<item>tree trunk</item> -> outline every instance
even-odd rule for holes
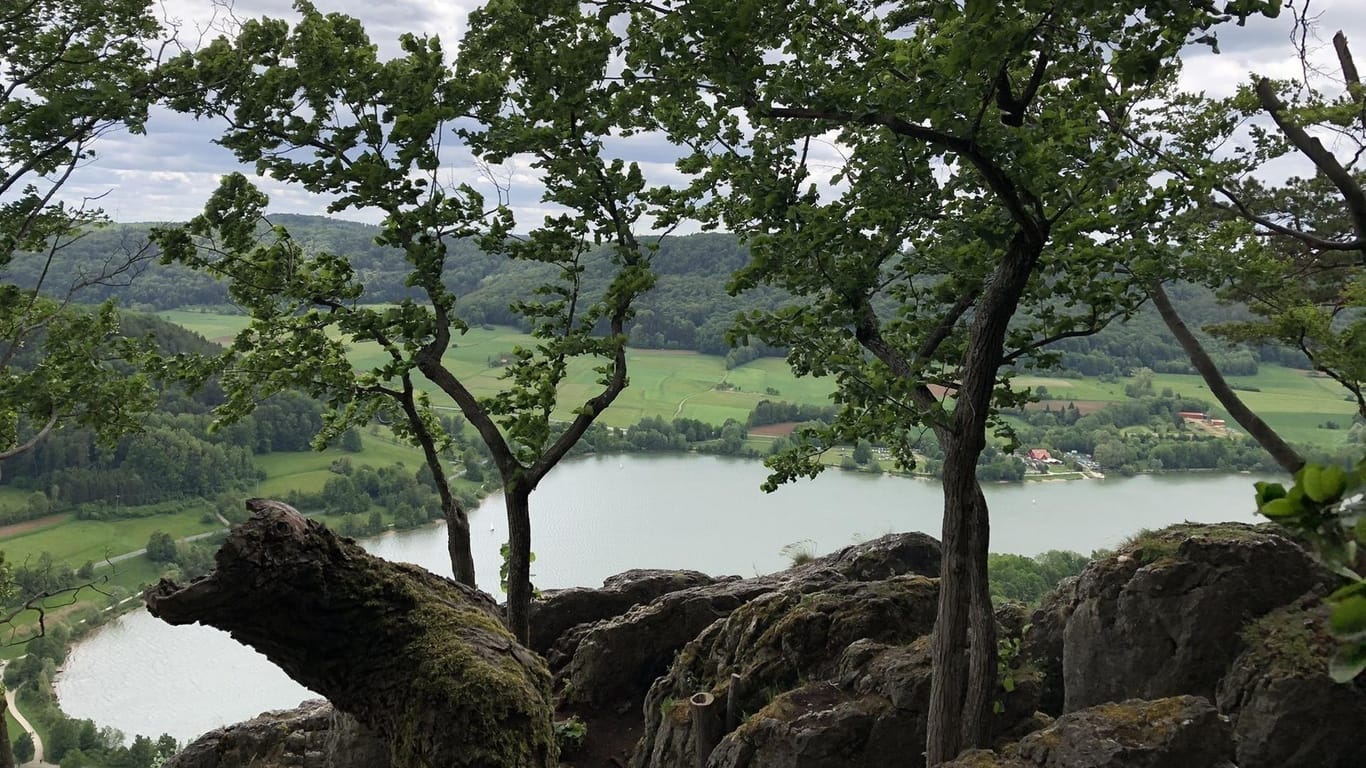
[[[443,516],[447,525],[447,539],[448,551],[456,581],[472,588],[478,588],[472,551],[470,527],[468,515],[459,503],[447,489],[442,499]]]
[[[220,628],[266,655],[295,680],[320,693],[389,742],[395,768],[501,767],[550,768],[557,764],[548,673],[541,659],[515,642],[500,621],[495,603],[487,595],[414,566],[376,559],[280,502],[252,499],[246,505],[256,514],[234,529],[216,556],[212,575],[183,587],[164,580],[145,593],[149,612],[172,624],[203,623]]]
[[[968,344],[961,366],[962,375],[949,424],[935,427],[946,457],[943,465],[944,515],[941,547],[943,558],[937,618],[931,640],[933,667],[927,728],[927,766],[954,759],[964,748],[987,746],[992,702],[996,688],[996,639],[986,572],[989,532],[989,512],[976,475],[976,463],[986,443],[986,427],[991,408],[1008,325],[1047,240],[1047,227],[1041,224],[1016,233],[982,293],[970,328]]]
[[[1200,374],[1211,392],[1234,420],[1254,438],[1287,473],[1294,474],[1305,464],[1303,458],[1254,412],[1247,407],[1227,382],[1199,341],[1180,317],[1160,281],[1153,281],[1149,286],[1149,295],[1167,326],[1183,348],[1192,364]]]
[[[944,512],[941,546],[943,555],[937,616],[931,642],[934,673],[931,684],[927,753],[927,766],[954,759],[963,748],[986,745],[995,683],[997,653],[994,622],[986,580],[987,549],[989,540],[988,510],[976,477],[976,463],[982,447],[970,445],[979,440],[952,440],[947,447],[943,470]]]
[[[529,512],[529,496],[532,489],[524,487],[525,483],[515,482],[510,484],[505,493],[505,499],[509,537],[506,616],[508,627],[521,644],[526,644],[529,639],[529,615],[532,596],[532,587],[530,579],[531,527]]]
[[[974,470],[969,497],[965,501],[966,513],[973,521],[968,525],[969,577],[970,604],[969,615],[969,660],[968,679],[961,732],[963,747],[988,745],[990,740],[993,705],[1000,692],[997,678],[999,649],[997,644],[995,615],[991,601],[987,567],[990,529],[988,506]]]

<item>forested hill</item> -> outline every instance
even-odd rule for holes
[[[763,289],[735,298],[726,293],[730,275],[747,260],[747,251],[729,234],[697,234],[663,239],[653,261],[659,279],[656,287],[638,302],[639,311],[629,330],[635,347],[683,349],[730,356],[738,364],[761,351],[731,352],[723,337],[737,311],[773,307],[785,297],[777,290]],[[532,298],[534,288],[552,276],[549,265],[515,261],[480,251],[471,241],[453,242],[444,281],[459,298],[462,315],[473,324],[519,325],[509,307],[512,302]],[[383,303],[415,295],[404,283],[408,266],[397,249],[376,245],[377,226],[316,216],[274,215],[271,223],[283,225],[306,249],[346,254],[365,285],[364,302]],[[1154,311],[1147,311],[1094,337],[1068,340],[1059,345],[1064,369],[1082,375],[1118,374],[1141,366],[1161,372],[1190,372],[1185,356]],[[196,307],[230,309],[224,284],[180,266],[160,265],[151,260],[128,286],[96,287],[83,293],[83,300],[94,301],[116,295],[124,306],[146,311]],[[111,254],[134,249],[145,237],[149,224],[120,224],[91,232],[61,254],[60,273],[77,275],[82,264],[103,263]],[[1190,286],[1175,286],[1171,293],[1190,325],[1199,326],[1243,317],[1238,310],[1218,303],[1209,291]],[[1269,360],[1293,366],[1304,366],[1303,357],[1288,350],[1231,350],[1215,342],[1209,347],[1225,372],[1234,375],[1254,373],[1259,360]],[[585,287],[595,296],[606,286],[596,265],[606,265],[607,254],[598,252],[587,257]],[[34,277],[20,273],[20,266],[41,260],[17,260],[11,269],[21,285]]]

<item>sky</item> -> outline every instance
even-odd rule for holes
[[[114,134],[100,139],[97,159],[78,170],[62,192],[68,201],[99,197],[98,205],[115,221],[178,221],[197,215],[222,175],[237,169],[254,176],[253,169],[238,164],[230,153],[212,143],[223,127],[211,121],[201,121],[158,108],[147,123],[145,135]],[[1300,72],[1291,42],[1290,14],[1284,11],[1279,20],[1251,19],[1244,28],[1226,24],[1219,30],[1221,54],[1194,48],[1188,53],[1182,78],[1183,88],[1227,96],[1254,71],[1273,77],[1292,77]],[[313,0],[320,11],[345,13],[359,18],[383,53],[395,51],[397,38],[404,32],[438,34],[451,52],[465,29],[465,18],[480,2],[469,0]],[[1332,33],[1342,29],[1357,47],[1359,66],[1366,69],[1366,0],[1309,0],[1310,13],[1318,22],[1308,44],[1320,61],[1329,62]],[[652,135],[619,140],[611,151],[641,163],[648,179],[660,183],[682,180],[672,164],[677,153],[666,141]],[[226,11],[212,0],[161,0],[162,17],[179,25],[181,40],[192,41],[204,35],[213,36]],[[521,162],[495,170],[510,188],[510,200],[520,226],[534,226],[549,209],[539,202],[542,189],[534,171]],[[328,200],[269,178],[254,179],[271,198],[271,212],[325,214]],[[450,179],[472,183],[492,197],[495,191],[465,151],[447,152]],[[290,0],[235,0],[230,12],[241,19],[260,16],[293,17]],[[378,221],[377,213],[349,211],[337,216],[360,221]],[[833,160],[836,147],[822,148]]]

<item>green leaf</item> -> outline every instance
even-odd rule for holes
[[[1306,495],[1314,501],[1323,504],[1337,499],[1345,489],[1346,473],[1341,467],[1334,465],[1327,466],[1310,464],[1304,468],[1301,480]]]
[[[1355,679],[1366,667],[1366,644],[1358,643],[1341,647],[1334,655],[1329,662],[1329,675],[1336,683],[1348,683]]]
[[[1365,590],[1358,588],[1355,593],[1340,599],[1334,599],[1329,624],[1332,631],[1335,635],[1352,638],[1366,633],[1366,595],[1361,594]]]
[[[1302,513],[1303,510],[1301,505],[1287,498],[1277,498],[1259,507],[1259,512],[1265,516],[1272,519],[1283,518],[1289,518],[1297,516]]]

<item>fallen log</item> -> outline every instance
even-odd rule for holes
[[[215,571],[185,586],[163,580],[145,593],[149,612],[173,625],[198,622],[219,628],[265,655],[297,681],[328,698],[336,708],[350,714],[391,744],[394,768],[548,768],[557,764],[548,673],[541,658],[519,645],[504,626],[491,597],[415,566],[377,559],[281,502],[253,499],[246,502],[254,516],[233,530],[215,557]]]

